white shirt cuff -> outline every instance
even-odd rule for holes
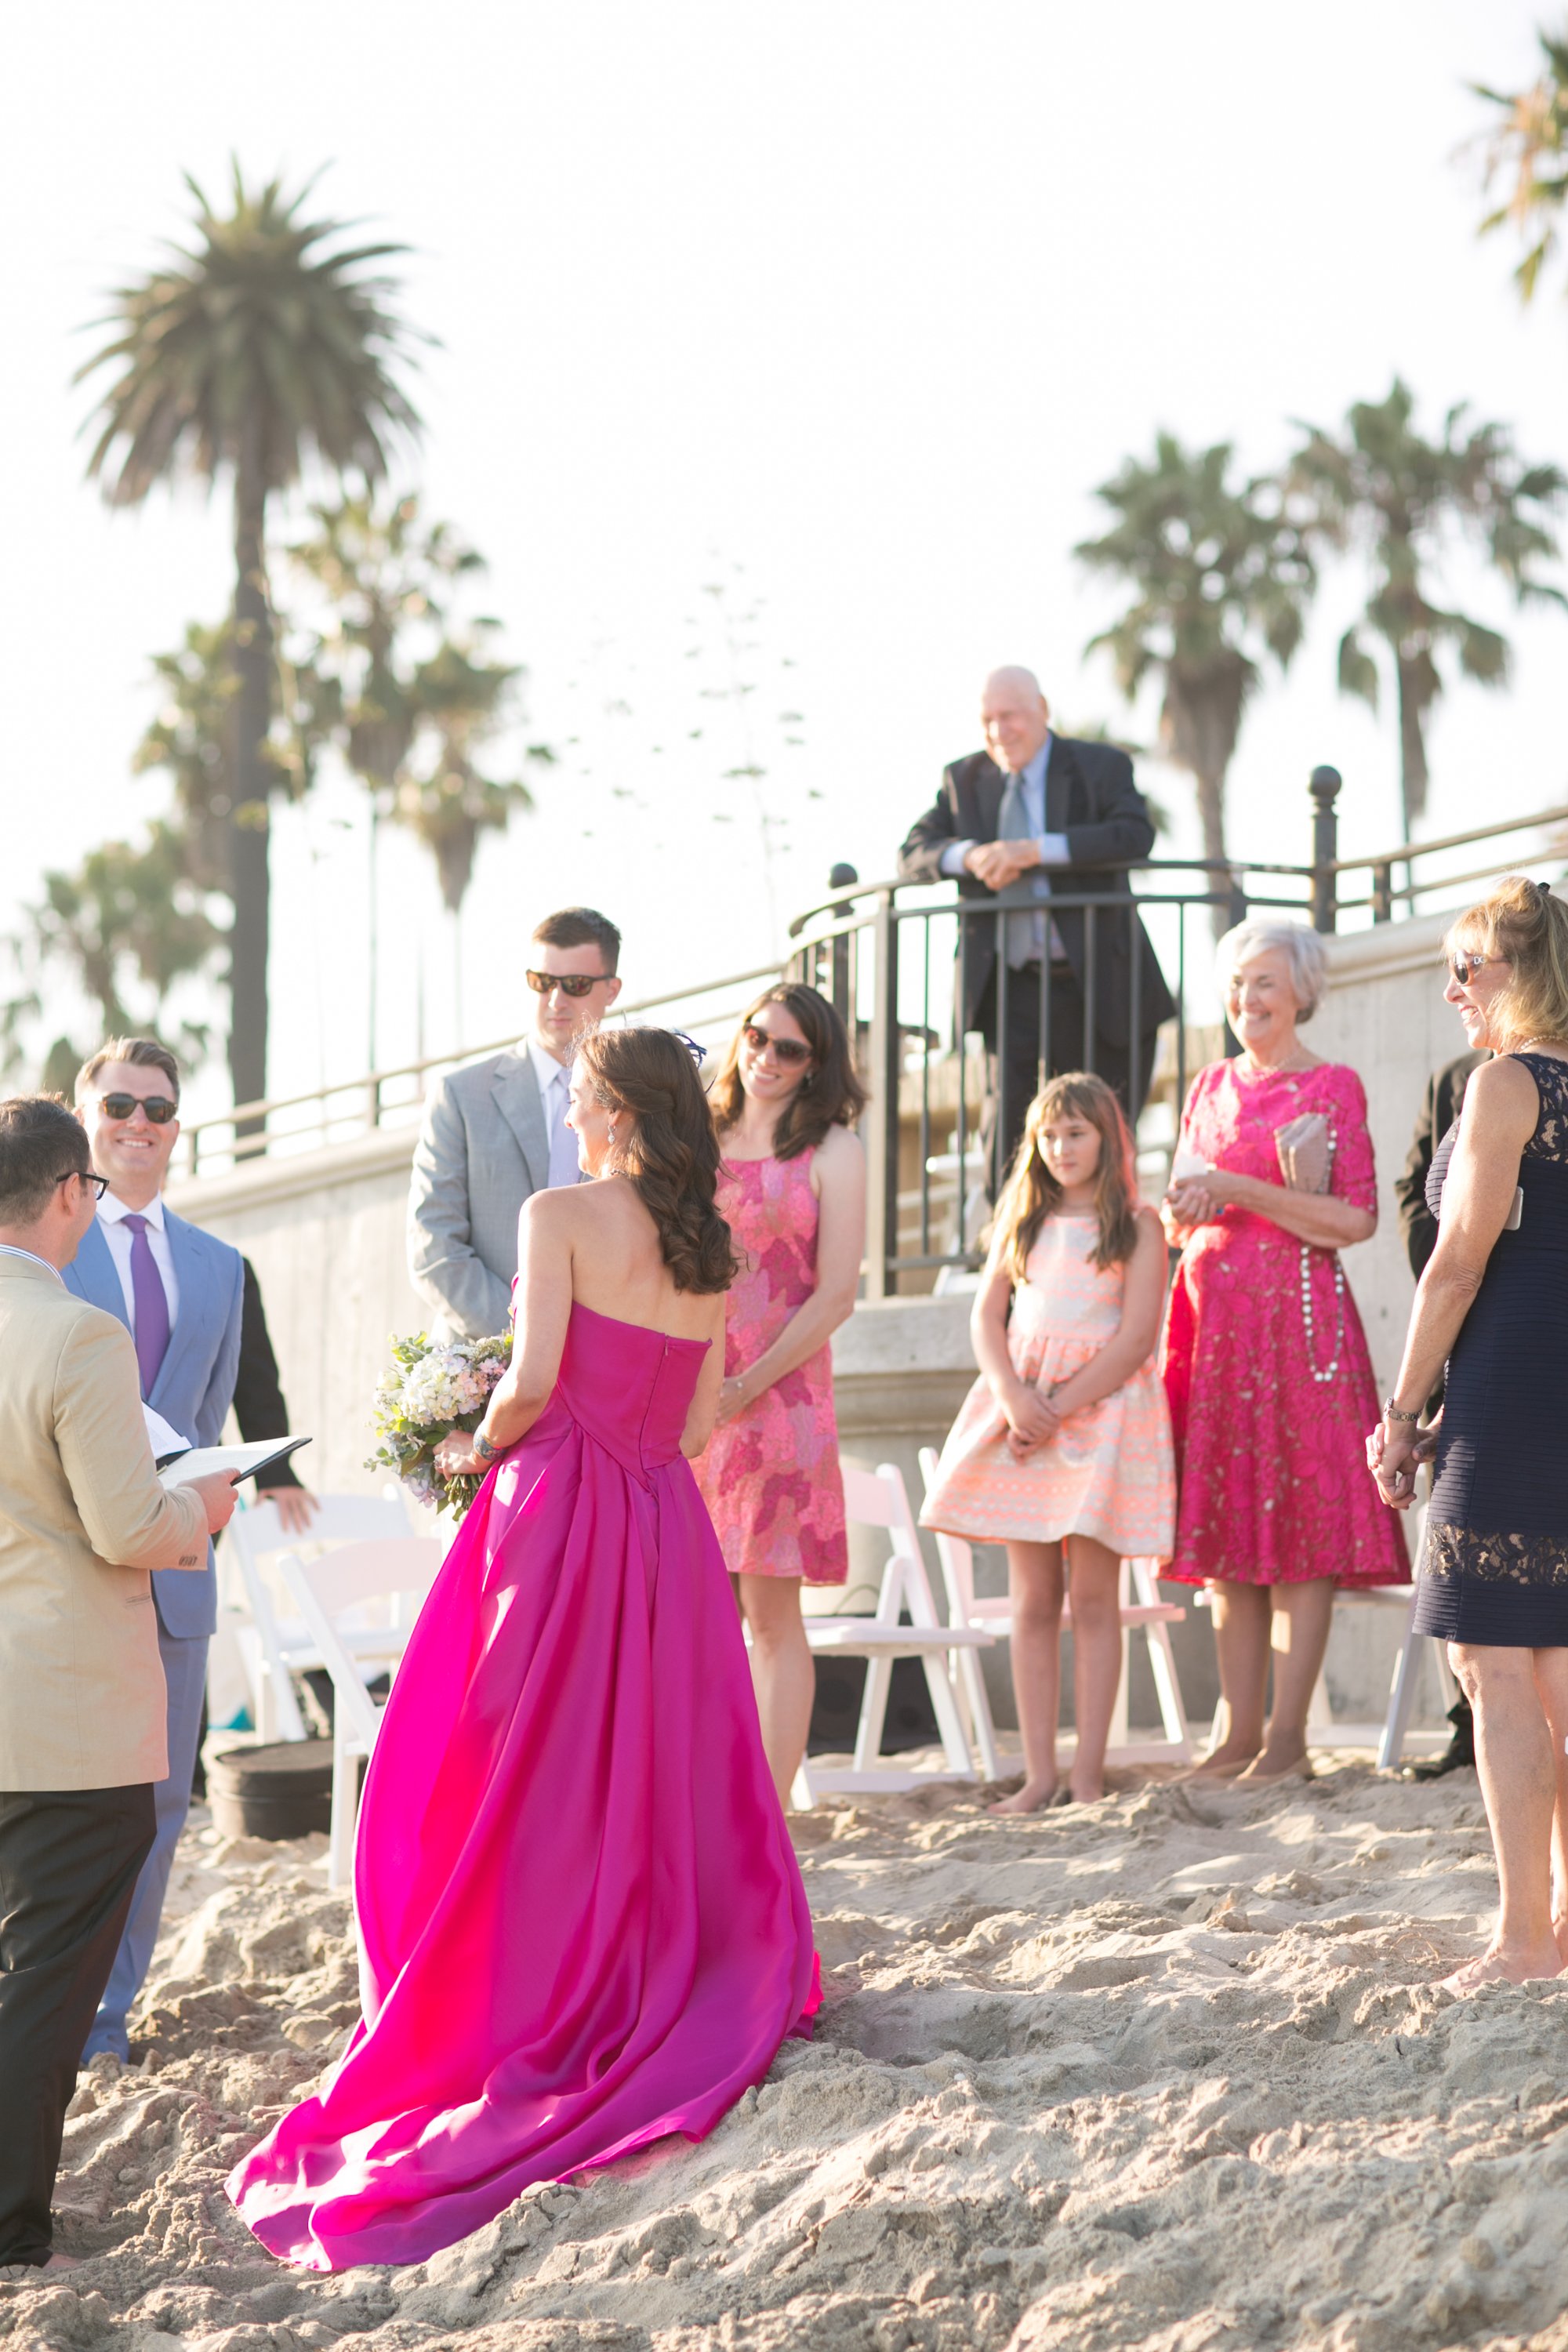
[[[949,843],[942,848],[939,862],[939,871],[944,877],[956,878],[967,871],[963,861],[975,844],[972,839],[962,839]]]
[[[1036,838],[1043,865],[1066,865],[1070,863],[1070,849],[1068,835],[1047,833]]]

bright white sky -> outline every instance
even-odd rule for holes
[[[478,1043],[522,1018],[521,948],[540,910],[586,898],[623,923],[631,993],[752,964],[770,947],[769,887],[747,790],[719,777],[746,756],[722,683],[711,582],[745,614],[753,740],[776,833],[771,893],[779,917],[819,895],[833,857],[881,875],[947,759],[974,746],[977,684],[994,662],[1032,663],[1068,723],[1110,719],[1151,740],[1153,704],[1127,719],[1086,640],[1112,608],[1068,552],[1098,526],[1091,489],[1164,424],[1193,443],[1231,436],[1250,466],[1281,454],[1294,416],[1329,424],[1405,373],[1430,425],[1453,400],[1510,422],[1528,454],[1567,460],[1568,311],[1554,285],[1521,313],[1506,239],[1477,240],[1475,170],[1455,154],[1482,119],[1467,80],[1516,86],[1534,73],[1533,0],[1322,0],[1310,18],[1255,2],[847,0],[547,0],[436,10],[404,0],[273,0],[264,17],[196,0],[80,1],[12,18],[7,135],[0,152],[11,326],[0,409],[11,464],[0,612],[10,772],[5,902],[162,806],[161,785],[131,778],[128,755],[155,708],[147,661],[230,594],[227,507],[192,491],[115,516],[83,482],[85,394],[68,387],[104,295],[184,227],[184,168],[216,193],[236,152],[248,174],[326,173],[320,206],[407,241],[405,312],[437,337],[416,393],[429,428],[412,479],[491,560],[484,601],[531,676],[529,735],[575,746],[540,786],[541,813],[485,846],[465,914],[463,1034]],[[363,802],[343,782],[276,828],[274,1092],[364,1066]],[[1348,847],[1397,837],[1394,727],[1335,695],[1332,652],[1359,586],[1353,564],[1330,576],[1304,652],[1251,712],[1232,778],[1232,847],[1258,856],[1306,855],[1308,771],[1325,758],[1342,768]],[[1450,594],[1510,627],[1519,656],[1510,693],[1457,688],[1432,734],[1434,832],[1566,799],[1558,708],[1568,616],[1512,619],[1500,594],[1456,564]],[[427,860],[395,838],[384,857],[383,1061],[414,1052],[421,966],[429,1050],[453,1043],[452,946]],[[1146,761],[1142,774],[1194,846],[1186,780]]]

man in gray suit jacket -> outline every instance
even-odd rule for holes
[[[430,1097],[414,1160],[408,1216],[409,1268],[415,1286],[434,1311],[438,1336],[488,1337],[506,1329],[517,1263],[518,1220],[522,1204],[535,1191],[578,1181],[576,1138],[565,1123],[571,1066],[577,1039],[599,1023],[619,994],[619,930],[599,912],[574,907],[546,917],[532,934],[526,976],[535,1002],[532,1028],[516,1047],[459,1069],[441,1080]]]

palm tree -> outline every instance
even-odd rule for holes
[[[316,531],[289,551],[296,567],[323,593],[330,608],[310,665],[339,695],[341,746],[347,764],[366,784],[372,809],[370,1063],[375,1066],[376,946],[375,838],[382,814],[408,827],[432,851],[445,903],[457,922],[482,831],[506,828],[513,813],[532,807],[531,794],[521,782],[496,782],[481,772],[474,755],[504,724],[521,670],[486,659],[484,647],[499,624],[481,618],[452,632],[447,625],[455,584],[485,571],[484,560],[447,522],[422,525],[417,497],[409,494],[381,504],[367,494],[313,508]],[[531,744],[523,754],[530,762],[547,763],[555,756],[545,744]]]
[[[1483,235],[1510,224],[1531,245],[1514,272],[1523,300],[1531,300],[1542,268],[1557,244],[1556,222],[1568,200],[1568,36],[1557,38],[1537,32],[1545,67],[1535,83],[1522,92],[1506,93],[1473,84],[1474,93],[1502,111],[1503,119],[1486,140],[1486,184],[1501,173],[1513,182],[1506,202],[1482,219]]]
[[[1320,530],[1335,544],[1362,543],[1373,581],[1363,616],[1339,641],[1338,669],[1340,688],[1378,709],[1381,673],[1362,633],[1382,641],[1392,661],[1397,695],[1405,839],[1409,840],[1426,807],[1429,776],[1425,733],[1431,712],[1446,686],[1438,655],[1451,647],[1462,674],[1492,688],[1507,682],[1510,655],[1507,640],[1488,624],[1435,603],[1427,590],[1446,548],[1458,533],[1478,540],[1519,603],[1568,601],[1538,575],[1536,566],[1558,552],[1549,521],[1568,480],[1554,466],[1528,466],[1516,456],[1508,428],[1493,422],[1467,426],[1464,404],[1449,409],[1438,440],[1428,441],[1415,429],[1413,394],[1396,378],[1386,400],[1352,405],[1342,440],[1312,426],[1290,465],[1290,481],[1314,504]]]
[[[232,796],[226,818],[229,883],[236,907],[231,945],[229,1066],[237,1103],[258,1098],[267,1091],[269,798],[277,776],[266,755],[273,712],[274,649],[266,568],[267,505],[314,459],[335,474],[374,481],[385,474],[390,440],[417,434],[420,422],[395,378],[407,331],[386,304],[395,283],[369,267],[404,248],[384,243],[342,247],[343,224],[300,217],[310,186],[287,199],[278,180],[252,194],[235,164],[230,213],[218,215],[193,179],[186,179],[197,206],[195,249],[174,247],[165,266],[116,291],[109,320],[114,338],[79,372],[79,379],[108,365],[117,372],[99,410],[101,429],[88,467],[113,505],[140,504],[155,486],[190,472],[212,485],[225,472],[232,477],[235,564]]]
[[[1191,453],[1172,434],[1159,433],[1152,464],[1131,458],[1095,494],[1118,518],[1105,535],[1075,549],[1079,560],[1131,585],[1134,599],[1119,620],[1092,638],[1087,650],[1110,649],[1119,688],[1131,702],[1151,672],[1158,672],[1163,687],[1162,739],[1167,756],[1194,777],[1205,857],[1222,870],[1226,860],[1224,789],[1245,710],[1267,655],[1286,667],[1300,642],[1315,578],[1312,556],[1275,482],[1266,477],[1233,483],[1230,443]],[[1231,920],[1226,875],[1211,873],[1210,887],[1227,894],[1211,911],[1216,937]]]
[[[24,910],[26,929],[16,946],[17,959],[31,985],[0,1009],[0,1060],[9,1072],[21,1062],[21,1033],[43,1010],[42,984],[57,973],[98,1007],[100,1036],[125,1034],[150,1024],[162,1029],[168,998],[180,980],[206,973],[226,940],[189,875],[186,843],[180,826],[160,820],[142,846],[110,841],[89,852],[76,870],[46,872],[42,902]],[[45,1087],[68,1091],[85,1055],[63,1034],[48,1048],[41,1078]],[[181,1030],[181,1046],[191,1059],[200,1059],[206,1048],[207,1032],[188,1023]]]

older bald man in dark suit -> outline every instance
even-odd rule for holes
[[[986,679],[980,712],[985,748],[949,765],[934,805],[912,826],[898,856],[900,879],[913,882],[955,877],[963,902],[980,905],[1020,883],[1030,883],[1035,906],[1005,918],[1006,1034],[998,1037],[997,926],[985,921],[965,924],[959,1026],[983,1033],[995,1068],[1001,1165],[1016,1147],[1036,1086],[1040,1057],[1042,980],[1048,990],[1050,1032],[1047,1073],[1090,1066],[1115,1087],[1131,1110],[1146,1097],[1158,1025],[1176,1009],[1142,926],[1132,910],[1126,863],[1148,857],[1155,836],[1127,753],[1111,745],[1056,736],[1038,681],[1027,669],[1010,666]],[[1128,900],[1127,909],[1096,908],[1091,933],[1084,908],[1049,908],[1055,890]]]

